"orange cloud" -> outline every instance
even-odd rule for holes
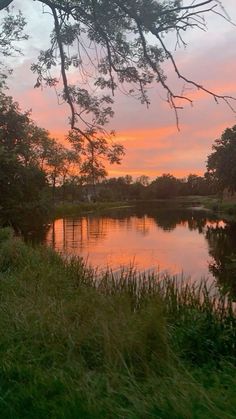
[[[117,136],[117,140],[125,144],[131,143],[132,142],[136,142],[145,138],[148,139],[146,140],[155,138],[159,140],[170,136],[177,133],[177,126],[171,125],[173,126],[164,126],[148,129],[150,128],[135,130],[119,131],[119,132]],[[163,145],[163,144],[159,142],[158,141],[158,145],[161,149]]]

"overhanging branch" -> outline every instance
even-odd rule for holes
[[[0,10],[2,10],[8,7],[13,1],[14,0],[0,0]]]

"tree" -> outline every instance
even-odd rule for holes
[[[24,166],[34,165],[43,170],[47,167],[49,159],[53,158],[54,149],[56,148],[57,144],[56,140],[51,139],[47,130],[39,127],[32,121],[30,111],[22,112],[18,103],[14,101],[12,97],[7,95],[2,91],[0,91],[0,144],[8,154],[14,154],[19,162]]]
[[[136,183],[140,183],[141,185],[146,187],[147,186],[149,185],[150,181],[149,177],[145,175],[142,175],[136,179]]]
[[[82,177],[78,175],[75,174],[77,173],[72,174],[70,173],[67,177],[65,181],[62,186],[62,200],[67,199],[65,200],[74,202],[76,200],[78,201],[84,198],[82,193],[82,189],[83,181]]]
[[[187,178],[187,182],[185,183],[186,187],[186,191],[188,195],[208,195],[214,193],[214,186],[210,179],[207,175],[203,177],[195,174],[189,174]]]
[[[0,91],[0,181],[1,187],[0,206],[5,210],[11,208],[21,208],[25,205],[32,204],[40,200],[41,191],[49,184],[52,186],[52,194],[54,199],[56,186],[62,186],[63,194],[63,199],[65,190],[64,186],[69,176],[78,174],[80,157],[75,151],[68,149],[54,139],[50,138],[48,131],[37,126],[31,119],[30,112],[22,112],[18,103],[14,101],[11,97]]]
[[[46,187],[46,178],[45,174],[38,166],[31,164],[24,166],[20,161],[14,152],[9,152],[0,143],[0,183],[1,187],[0,200],[0,211],[8,215],[18,211],[25,206],[33,205],[40,206],[40,198],[42,190]]]
[[[61,144],[57,143],[55,139],[52,139],[50,146],[50,154],[47,159],[46,163],[45,168],[50,185],[51,184],[52,188],[53,202],[55,199],[55,193],[57,184],[61,181],[64,182],[66,177],[67,171],[67,159],[71,159],[68,155],[68,150]]]
[[[106,138],[105,137],[97,139],[94,138],[92,144],[91,141],[87,142],[84,137],[79,134],[75,131],[69,131],[68,139],[72,146],[75,152],[79,154],[81,157],[80,173],[86,183],[92,184],[95,192],[95,187],[96,183],[100,181],[106,177],[107,173],[104,163],[106,161],[111,164],[115,163],[120,164],[122,157],[124,153],[123,147],[116,143],[109,146]]]
[[[38,205],[42,191],[47,185],[46,173],[45,171],[49,165],[50,161],[53,157],[53,147],[55,144],[54,140],[50,139],[49,134],[46,130],[37,127],[30,117],[30,113],[21,111],[18,103],[13,101],[11,97],[0,91],[0,183],[1,187],[0,202],[0,208],[6,211],[20,209],[27,205]]]
[[[162,199],[174,197],[178,195],[179,185],[179,180],[172,175],[170,174],[163,174],[163,175],[159,177],[158,176],[156,180],[152,182],[150,186],[150,190],[152,191],[155,198],[162,198]]]
[[[52,17],[54,28],[48,49],[41,52],[37,63],[32,64],[32,70],[37,76],[35,87],[44,85],[56,87],[60,85],[59,80],[63,82],[61,97],[69,105],[71,116],[70,121],[71,129],[77,132],[80,137],[87,140],[91,148],[95,148],[98,141],[103,141],[104,135],[110,140],[109,136],[105,129],[105,125],[113,115],[112,105],[115,92],[120,85],[148,106],[149,100],[147,93],[147,87],[155,82],[165,90],[167,101],[175,113],[178,125],[178,109],[182,107],[184,102],[192,103],[191,99],[181,89],[182,93],[173,90],[169,85],[163,66],[164,61],[169,60],[176,75],[185,85],[191,85],[212,95],[215,100],[224,100],[230,106],[231,96],[222,96],[209,90],[201,84],[191,80],[181,73],[173,55],[167,45],[165,36],[170,32],[175,32],[177,45],[186,45],[182,35],[190,28],[205,29],[205,15],[211,13],[223,14],[219,0],[200,0],[187,3],[180,0],[38,0],[38,2],[47,7]],[[69,76],[71,68],[77,68],[79,72],[89,78],[93,85],[91,90],[87,89],[81,84],[75,85],[70,83]],[[4,10],[14,0],[0,0],[0,10]],[[55,71],[59,65],[60,72],[59,76]],[[111,142],[107,141],[106,146],[109,150]],[[87,66],[89,60],[89,73]]]
[[[6,8],[6,13],[0,23],[1,24],[0,35],[0,53],[1,57],[7,57],[14,54],[19,54],[20,50],[18,47],[18,43],[19,41],[28,39],[28,35],[24,33],[26,22],[20,11],[16,14],[10,12],[7,7],[11,3],[7,1],[0,1],[0,8]],[[0,61],[0,88],[4,87],[7,74],[12,71],[6,67],[2,61]]]
[[[228,128],[225,130],[220,138],[215,140],[215,143],[212,148],[213,152],[208,156],[207,163],[207,169],[209,174],[213,179],[217,181],[219,190],[222,191],[226,188],[232,193],[236,191],[236,129],[236,125],[231,128]]]
[[[0,92],[0,143],[4,148],[7,152],[16,154],[19,160],[23,161],[26,160],[27,148],[29,148],[29,138],[27,138],[28,129],[30,121],[28,112],[22,113],[20,110],[18,103],[13,101],[12,97],[8,96],[2,92]]]

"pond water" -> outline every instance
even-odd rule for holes
[[[189,277],[196,281],[207,277],[211,282],[215,277],[223,287],[235,288],[235,282],[232,277],[232,273],[228,276],[228,267],[229,257],[236,252],[236,224],[231,224],[200,208],[185,208],[175,207],[171,204],[162,202],[127,208],[114,209],[97,214],[91,214],[84,216],[60,218],[52,222],[42,241],[63,254],[81,256],[87,260],[87,264],[104,271],[107,267],[118,270],[122,267],[134,267],[141,271],[156,271]]]

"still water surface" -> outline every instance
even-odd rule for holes
[[[131,265],[142,271],[147,270],[156,270],[184,276],[194,279],[209,278],[210,280],[221,275],[229,255],[236,250],[236,231],[235,226],[230,225],[222,219],[218,219],[215,215],[203,210],[194,208],[174,208],[172,204],[160,203],[152,203],[136,207],[111,210],[97,214],[59,219],[54,221],[47,232],[44,242],[63,254],[83,256],[89,264],[100,269],[111,268],[115,270],[123,266],[127,267]]]

